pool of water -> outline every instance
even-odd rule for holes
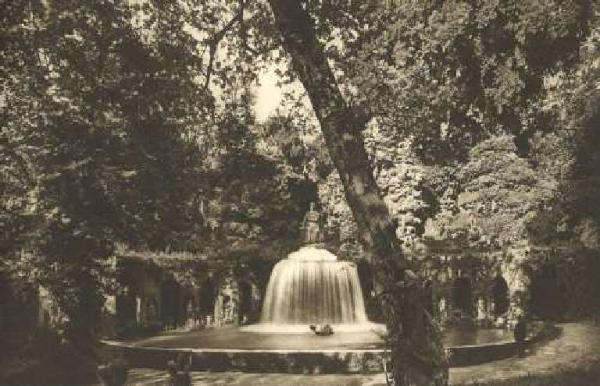
[[[317,336],[309,330],[294,332],[266,333],[242,327],[229,327],[217,329],[209,329],[198,331],[165,334],[132,342],[139,347],[181,348],[222,350],[226,349],[243,350],[342,350],[365,349],[379,349],[384,347],[384,341],[376,328],[370,331],[339,331],[330,336]],[[510,340],[512,336],[509,331],[498,329],[482,329],[462,327],[453,327],[445,330],[443,342],[446,347],[450,347],[491,343]]]

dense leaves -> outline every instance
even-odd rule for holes
[[[428,162],[444,162],[465,157],[470,146],[491,133],[504,132],[514,134],[520,155],[528,154],[528,140],[537,129],[534,123],[543,120],[543,114],[534,107],[543,90],[544,75],[572,67],[579,57],[579,45],[585,40],[593,14],[590,2],[533,1],[492,1],[478,2],[452,1],[394,2],[387,7],[361,7],[356,23],[350,29],[352,38],[343,41],[342,50],[334,50],[333,56],[343,73],[343,81],[350,84],[355,104],[363,107],[387,126],[395,128],[401,135],[414,137],[414,147],[418,155]]]
[[[598,234],[600,226],[597,220],[600,208],[598,204],[600,160],[597,146],[600,127],[598,105],[598,81],[600,74],[600,64],[598,60],[600,45],[599,27],[596,21],[589,36],[581,47],[582,59],[573,70],[553,79],[554,91],[545,101],[548,110],[552,111],[553,119],[550,123],[556,135],[548,138],[546,151],[553,153],[545,163],[539,163],[549,173],[558,177],[559,184],[552,205],[542,211],[531,225],[530,232],[534,239],[547,243],[554,239],[567,240],[596,250],[600,245]]]
[[[211,250],[222,255],[235,254],[246,249],[262,248],[263,257],[280,258],[298,243],[300,223],[314,193],[312,185],[301,172],[302,163],[307,159],[298,136],[294,136],[294,125],[290,122],[280,122],[275,118],[263,124],[257,124],[251,111],[251,95],[247,89],[239,99],[228,103],[219,123],[216,138],[218,153],[213,158],[213,166],[207,174],[207,184],[202,188],[205,195],[204,221],[209,231],[207,235]]]
[[[597,87],[593,68],[597,65],[597,18],[591,2],[443,2],[401,2],[385,7],[353,4],[342,11],[347,17],[332,17],[334,41],[329,41],[329,54],[337,69],[340,82],[350,102],[372,119],[365,134],[380,186],[398,222],[400,235],[405,233],[401,225],[409,220],[418,232],[434,232],[429,236],[462,238],[468,243],[491,245],[517,242],[535,233],[557,236],[556,228],[569,228],[569,234],[595,234],[590,221],[575,220],[595,206],[592,140],[597,125],[593,121]],[[332,208],[345,206],[331,195]],[[402,174],[411,176],[403,181]]]
[[[186,131],[200,131],[208,96],[197,80],[196,57],[188,35],[176,26],[177,19],[164,17],[169,14],[154,8],[163,18],[154,24],[153,40],[133,28],[131,21],[135,11],[126,4],[99,2],[84,5],[68,2],[12,2],[13,12],[5,27],[8,50],[2,52],[3,92],[2,158],[8,160],[2,167],[2,233],[7,235],[2,246],[3,257],[17,256],[19,261],[6,264],[8,268],[26,270],[27,277],[47,287],[66,316],[65,336],[92,357],[93,328],[98,323],[106,272],[102,259],[110,256],[116,242],[125,242],[134,247],[164,248],[181,242],[181,233],[192,233],[198,219],[190,198],[197,189],[199,160],[195,144],[183,140]],[[23,248],[32,254],[18,254]]]

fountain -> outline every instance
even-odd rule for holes
[[[126,353],[129,361],[135,366],[160,368],[177,351],[193,356],[193,367],[197,370],[226,371],[237,370],[256,372],[298,372],[302,373],[371,372],[381,371],[381,362],[385,354],[385,345],[381,335],[386,326],[368,321],[356,266],[353,262],[341,261],[321,244],[322,236],[319,214],[312,204],[303,224],[306,244],[277,263],[273,269],[266,290],[260,322],[254,325],[167,334],[126,343],[106,342],[108,346]],[[490,360],[511,355],[513,342],[509,332],[501,330],[446,330],[444,342],[456,357],[453,365],[470,364],[479,357]],[[335,334],[325,337],[315,335],[308,326],[313,324],[318,325],[330,324]]]
[[[362,292],[355,263],[339,261],[335,255],[324,249],[309,245],[298,250],[276,264],[272,272],[266,291],[260,323],[249,328],[253,330],[268,331],[307,331],[308,324],[330,324],[334,326],[334,331],[347,330],[367,330],[374,326],[367,320]]]
[[[268,284],[263,305],[260,323],[246,328],[250,330],[266,332],[307,332],[310,324],[322,325],[327,324],[333,325],[334,331],[364,331],[374,328],[375,324],[369,322],[366,315],[362,291],[358,276],[356,265],[352,262],[338,261],[336,256],[321,246],[322,235],[320,223],[320,214],[312,206],[306,215],[303,226],[305,233],[305,241],[309,244],[292,253],[275,265]]]

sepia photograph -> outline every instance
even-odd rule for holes
[[[600,386],[600,0],[0,0],[0,386]]]

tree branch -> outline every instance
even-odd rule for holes
[[[242,23],[243,19],[246,2],[242,0],[240,0],[240,8],[237,14],[220,30],[216,33],[210,38],[205,41],[209,47],[209,60],[206,73],[206,77],[204,85],[204,89],[207,89],[209,87],[210,81],[212,74],[213,68],[218,46],[228,32],[232,30],[237,23]]]

